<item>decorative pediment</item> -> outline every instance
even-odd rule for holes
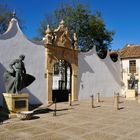
[[[72,39],[71,39],[69,31],[67,27],[65,27],[65,25],[64,20],[62,20],[59,25],[57,29],[54,29],[54,31],[51,31],[48,25],[47,28],[47,29],[45,33],[46,33],[45,38],[44,36],[43,40],[46,46],[47,45],[51,45],[57,47],[57,46],[61,47],[70,48],[68,49],[73,49],[77,50],[78,47],[76,46],[78,46],[76,34],[75,32]]]
[[[48,45],[48,44],[51,45],[52,43],[53,36],[52,35],[52,30],[51,32],[50,28],[48,24],[47,29],[45,32],[46,34],[44,38],[43,39],[44,43]]]
[[[67,48],[71,48],[72,46],[72,40],[71,40],[69,32],[67,27],[65,27],[64,22],[63,20],[62,20],[59,25],[57,29],[54,30],[54,34],[55,40],[54,41],[57,45],[58,46],[66,47]]]

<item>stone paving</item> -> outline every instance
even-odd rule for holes
[[[39,112],[41,113],[36,114],[32,120],[24,121],[18,119],[18,118],[6,120],[3,124],[0,125],[0,140],[140,140],[140,104],[136,101],[124,101],[124,103],[121,103],[120,106],[121,109],[117,111],[114,106],[114,102],[113,98],[104,98],[104,102],[96,103],[96,108],[91,108],[91,101],[89,100],[74,102],[72,106],[69,106],[68,103],[57,103],[57,116],[53,116],[53,113],[54,105],[50,107],[50,111]]]

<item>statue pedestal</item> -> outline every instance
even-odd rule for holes
[[[18,94],[12,93],[3,93],[3,106],[9,114],[10,119],[12,117],[16,117],[16,113],[19,112],[24,111],[28,111],[28,100],[29,94],[25,93]]]
[[[136,100],[136,94],[134,89],[130,89],[126,91],[126,100]]]

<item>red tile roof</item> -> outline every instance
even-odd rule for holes
[[[140,57],[140,45],[128,45],[122,49],[118,51],[118,55],[119,54],[121,59],[132,58],[136,58]]]

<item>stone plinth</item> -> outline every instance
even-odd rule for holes
[[[126,91],[126,100],[136,100],[136,94],[134,89],[130,89]]]
[[[3,93],[3,106],[8,112],[8,113],[12,115],[13,114],[17,113],[18,112],[24,111],[28,111],[28,100],[29,94],[25,93],[20,94],[10,93]]]

